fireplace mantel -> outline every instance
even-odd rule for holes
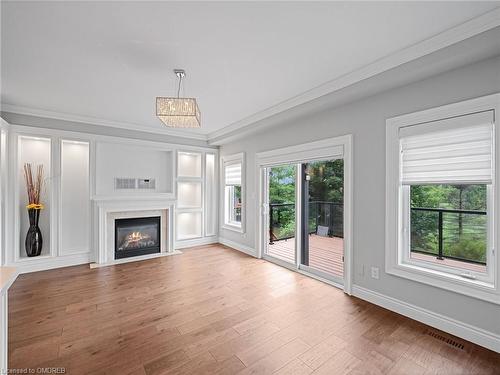
[[[94,266],[100,266],[139,260],[179,253],[174,250],[174,214],[175,200],[160,196],[139,197],[129,196],[118,197],[94,197],[93,200],[97,222],[94,232],[95,232],[94,241],[96,250]],[[166,218],[166,227],[164,232],[162,229],[162,248],[160,253],[114,260],[114,248],[110,249],[110,231],[109,224],[110,220],[119,217],[133,217],[136,212],[138,217],[148,215],[145,213],[154,211],[161,211],[165,214],[161,216]]]

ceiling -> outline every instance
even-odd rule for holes
[[[1,103],[11,110],[52,114],[56,117],[81,118],[99,124],[162,133],[166,128],[155,116],[155,96],[173,96],[177,90],[173,68],[183,68],[188,72],[182,94],[197,98],[202,114],[202,129],[179,130],[176,134],[195,135],[215,134],[225,128],[230,129],[267,111],[316,87],[339,78],[498,7],[499,2],[349,2],[275,2],[224,2],[220,3],[202,2],[1,2]]]

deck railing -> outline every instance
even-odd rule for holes
[[[411,237],[410,246],[411,252],[432,255],[439,259],[449,259],[485,265],[486,263],[487,225],[486,211],[464,210],[433,208],[411,207]],[[309,234],[317,233],[319,226],[328,227],[328,236],[343,237],[343,204],[325,201],[311,201],[309,205]],[[270,242],[287,239],[295,237],[295,203],[282,203],[280,204],[269,204],[269,224]]]
[[[343,204],[339,203],[323,201],[311,201],[309,204],[309,234],[317,233],[319,226],[327,227],[328,236],[343,237]],[[279,204],[269,204],[269,224],[270,242],[292,238],[295,236],[295,203],[281,203]]]
[[[464,210],[433,208],[411,207],[411,243],[410,248],[412,252],[427,254],[432,255],[441,260],[446,259],[453,259],[473,263],[482,264],[486,264],[487,224],[486,211]]]

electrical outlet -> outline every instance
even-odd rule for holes
[[[379,279],[379,268],[377,267],[371,267],[371,277],[374,279]]]

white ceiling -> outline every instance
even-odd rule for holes
[[[184,68],[187,72],[184,90],[186,96],[197,97],[202,114],[202,130],[182,130],[187,134],[209,134],[236,123],[307,91],[460,24],[499,6],[499,2],[450,2],[350,3],[332,2],[226,3],[108,2],[1,2],[1,102],[8,107],[48,111],[60,114],[93,118],[95,123],[113,122],[115,126],[133,127],[153,132],[163,132],[164,126],[155,116],[155,97],[174,95],[176,83],[173,68]]]

